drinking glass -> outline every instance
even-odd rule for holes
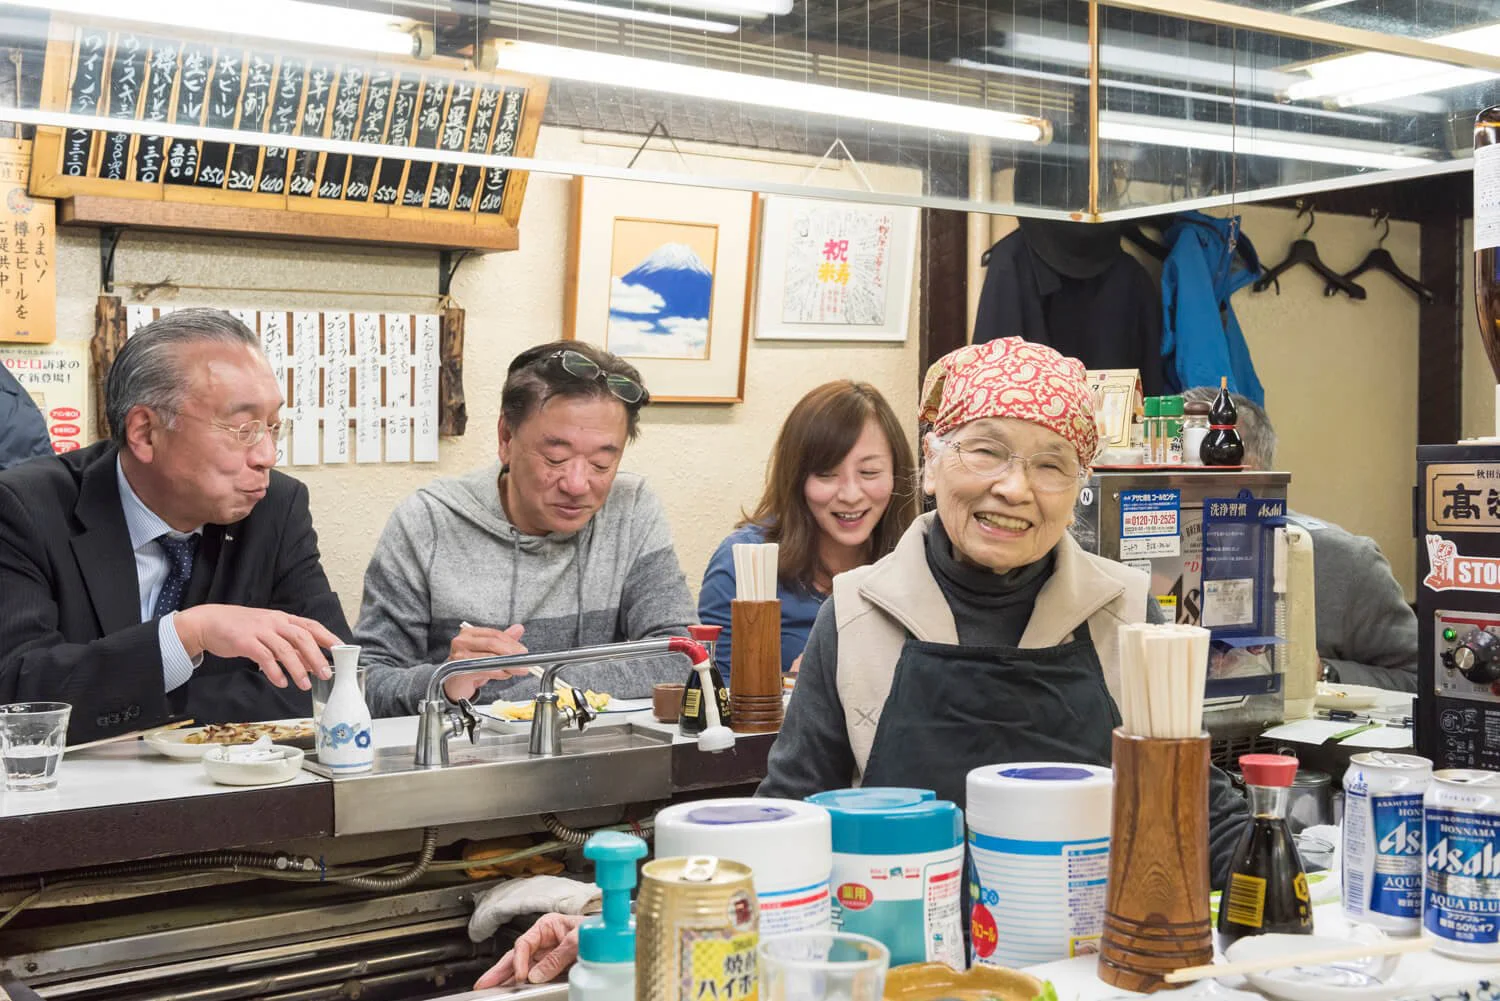
[[[808,932],[766,938],[758,946],[762,1001],[881,1001],[890,955],[888,949],[877,940],[856,934]]]
[[[308,676],[311,683],[310,693],[312,700],[313,719],[318,721],[331,693],[334,683],[334,678],[330,667],[330,677],[326,680],[313,675]],[[357,670],[357,680],[362,699],[366,693],[366,667],[361,664]]]
[[[3,766],[7,789],[17,791],[41,791],[55,788],[58,782],[57,771],[64,752],[71,708],[70,704],[55,702],[31,702],[0,705],[0,762]]]

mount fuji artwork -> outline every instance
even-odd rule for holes
[[[624,357],[647,357],[703,360],[709,358],[709,329],[715,279],[713,269],[718,231],[714,226],[648,220],[616,219],[612,257],[607,350]]]

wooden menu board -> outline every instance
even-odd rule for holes
[[[31,194],[61,199],[60,221],[491,250],[514,249],[528,174],[504,169],[308,151],[260,144],[167,138],[127,132],[40,127],[37,132],[30,182]],[[42,108],[136,122],[163,122],[281,136],[306,136],[472,154],[530,156],[534,148],[546,95],[546,80],[500,73],[463,73],[440,65],[373,55],[342,59],[279,53],[270,47],[154,37],[94,23],[53,32],[44,68]]]

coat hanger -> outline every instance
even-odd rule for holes
[[[1152,257],[1159,261],[1165,261],[1169,253],[1168,248],[1145,234],[1139,225],[1132,223],[1127,225],[1122,229],[1121,235]]]
[[[1364,300],[1367,296],[1364,288],[1336,272],[1322,261],[1315,244],[1307,237],[1315,223],[1315,213],[1312,205],[1298,202],[1297,219],[1307,214],[1309,221],[1301,235],[1290,247],[1287,257],[1279,264],[1265,272],[1252,288],[1259,293],[1275,285],[1279,296],[1279,277],[1291,269],[1300,265],[1310,267],[1322,277],[1327,284],[1357,300]]]
[[[1352,280],[1369,271],[1383,271],[1416,295],[1426,304],[1435,303],[1435,294],[1415,278],[1404,272],[1383,245],[1389,235],[1390,223],[1388,213],[1375,213],[1374,226],[1384,225],[1384,229],[1377,243],[1377,247],[1371,250],[1357,267],[1341,276],[1347,280]],[[1325,286],[1324,296],[1334,296],[1341,290],[1331,283]]]

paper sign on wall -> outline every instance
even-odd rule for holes
[[[1179,556],[1181,551],[1180,505],[1180,490],[1174,489],[1122,491],[1120,495],[1121,526],[1120,545],[1120,560]]]
[[[55,203],[48,199],[34,199],[27,194],[32,144],[30,140],[0,139],[0,342],[49,343],[56,338]]]
[[[88,347],[87,343],[63,341],[45,345],[0,345],[0,361],[25,389],[44,416],[54,450],[59,453],[79,449],[85,442],[85,419],[90,391]]]
[[[277,465],[438,461],[440,317],[428,314],[228,309],[257,334],[286,400],[282,413],[291,430],[278,445]],[[127,335],[176,307],[130,306],[127,311]]]

